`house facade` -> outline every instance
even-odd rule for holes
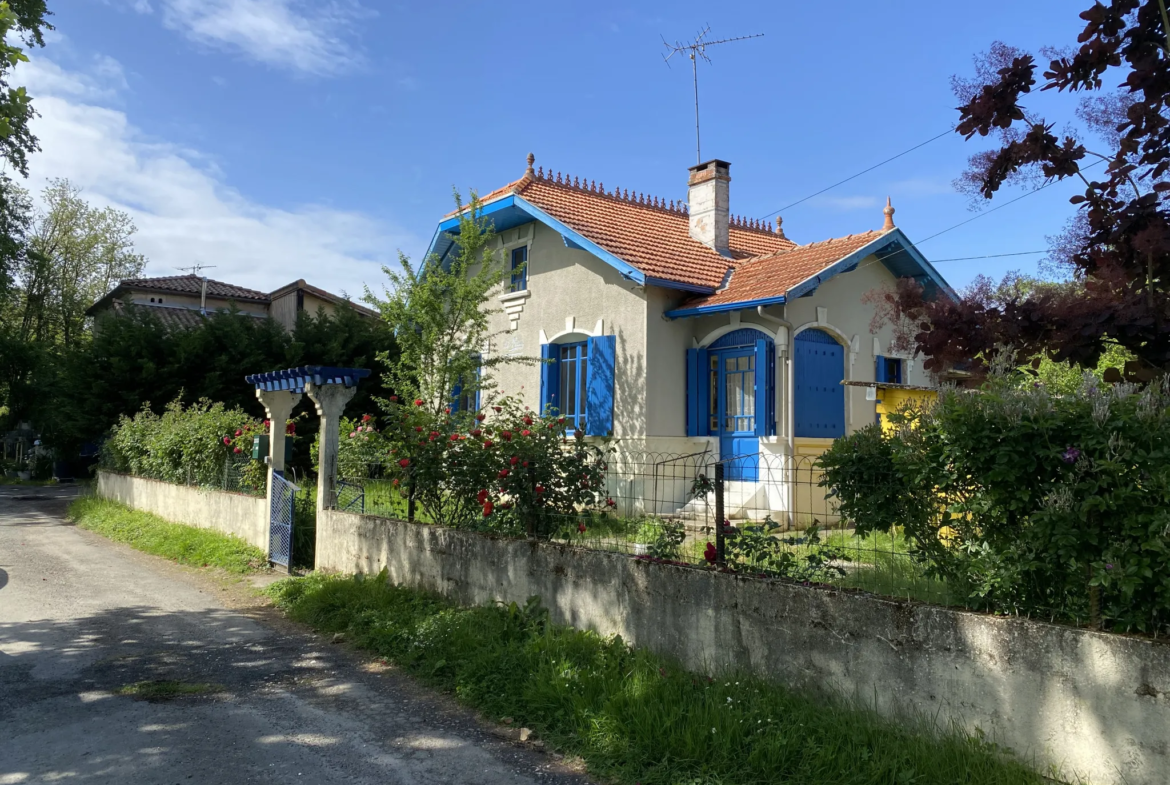
[[[887,203],[882,228],[801,246],[788,239],[781,228],[730,214],[730,165],[717,159],[689,168],[687,204],[677,204],[534,169],[531,155],[524,177],[482,198],[484,213],[495,224],[497,250],[512,273],[496,296],[498,337],[484,350],[492,355],[542,357],[542,366],[504,365],[494,371],[499,388],[535,408],[554,407],[590,436],[613,436],[620,455],[655,463],[697,454],[725,462],[725,476],[739,490],[744,505],[769,512],[792,510],[791,492],[772,487],[778,466],[789,472],[799,456],[816,456],[834,439],[875,421],[882,403],[877,390],[932,386],[919,361],[890,351],[891,327],[871,334],[872,307],[862,304],[865,293],[910,276],[930,290],[953,297],[952,290],[893,221],[893,208]],[[440,222],[430,250],[443,257],[457,242],[458,216]]]
[[[314,315],[320,310],[330,314],[343,304],[370,318],[379,318],[375,311],[313,286],[300,279],[271,292],[259,291],[195,275],[184,275],[124,280],[87,310],[87,315],[97,317],[117,312],[126,305],[149,308],[165,327],[185,329],[198,326],[208,314],[235,308],[241,313],[259,318],[272,318],[290,332],[295,326],[298,314],[304,311]]]

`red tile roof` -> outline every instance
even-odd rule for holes
[[[679,308],[690,308],[751,301],[760,299],[783,296],[793,287],[882,236],[884,231],[870,231],[863,233],[797,247],[787,251],[754,258],[736,266],[726,287],[714,294],[692,299]]]
[[[729,233],[730,259],[721,256],[713,249],[689,237],[689,220],[685,205],[618,189],[607,191],[604,185],[560,175],[544,174],[542,169],[480,198],[486,204],[514,193],[650,277],[713,289],[723,284],[730,266],[738,261],[795,247],[793,243],[764,222],[733,216]]]

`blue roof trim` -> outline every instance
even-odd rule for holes
[[[483,206],[481,215],[488,217],[496,215],[496,230],[501,231],[500,222],[504,223],[507,228],[529,220],[537,220],[559,233],[565,246],[586,251],[617,270],[626,279],[641,285],[647,284],[701,294],[711,294],[715,289],[648,276],[636,268],[517,195],[511,195],[493,201]],[[455,231],[459,226],[459,216],[454,216],[441,222],[438,226],[428,249],[428,254],[437,254],[444,259],[455,242]]]
[[[254,385],[257,390],[273,391],[284,390],[303,394],[306,383],[311,383],[315,385],[330,384],[342,384],[346,387],[355,387],[361,379],[370,375],[369,369],[335,367],[331,366],[305,366],[272,372],[245,376],[245,381]]]
[[[782,304],[786,302],[785,296],[777,296],[746,301],[671,310],[664,314],[669,318],[684,318],[751,308]]]
[[[661,287],[674,289],[702,294],[711,294],[716,290],[709,287],[704,287],[696,285],[677,282],[655,277],[648,277],[644,280],[647,285],[653,285]]]

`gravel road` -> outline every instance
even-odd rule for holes
[[[532,747],[501,738],[499,730],[400,673],[291,624],[256,597],[252,584],[271,577],[237,580],[206,570],[189,569],[127,549],[67,523],[63,513],[75,489],[0,486],[0,784],[53,782],[94,783],[344,783],[348,785],[410,783],[588,783],[576,767]],[[173,682],[197,693],[176,697],[128,697],[119,691],[142,682]]]

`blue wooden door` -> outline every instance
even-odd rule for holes
[[[845,399],[842,381],[844,377],[844,347],[826,332],[810,328],[796,335],[794,357],[794,390],[795,426],[794,433],[796,437],[837,438],[845,434]]]
[[[758,477],[759,438],[756,431],[756,388],[757,380],[756,353],[754,347],[718,351],[715,356],[718,362],[718,431],[720,438],[720,457],[745,456],[725,464],[725,479],[739,481],[756,481]]]

